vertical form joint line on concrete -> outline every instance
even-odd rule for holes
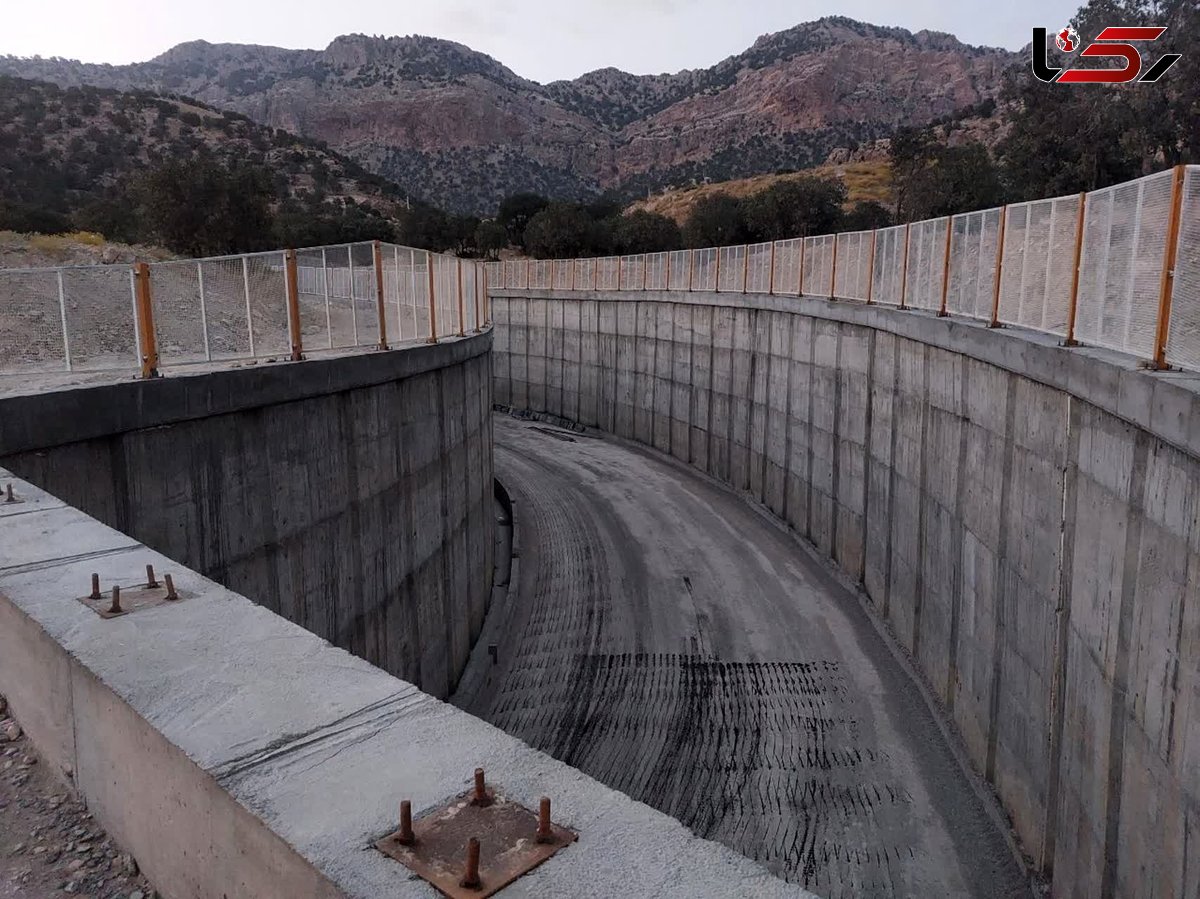
[[[1160,281],[1159,305],[1154,358],[1152,364],[1155,369],[1162,370],[1169,367],[1166,358],[1167,340],[1168,340],[1176,260],[1179,240],[1182,198],[1186,165],[1175,165],[1173,172],[1172,188],[1167,230]]]
[[[158,366],[159,362],[153,307],[150,268],[145,262],[139,262],[134,265],[134,269],[137,327],[139,342],[141,368],[140,375],[143,380],[159,376]]]
[[[380,240],[374,240],[372,246],[373,258],[376,286],[376,298],[379,333],[379,350],[389,350],[387,336],[382,249]]]
[[[288,248],[285,252],[285,283],[287,302],[288,321],[291,349],[290,360],[295,361],[300,361],[304,358],[303,353],[298,300],[298,281],[296,251]],[[351,295],[354,287],[351,286]]]
[[[1087,193],[1082,191],[1079,195],[1079,207],[1077,213],[1077,224],[1073,257],[1071,290],[1069,298],[1067,330],[1062,346],[1071,347],[1078,344],[1074,337],[1077,313],[1078,292],[1081,272],[1081,263],[1086,211]]]

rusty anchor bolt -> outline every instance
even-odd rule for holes
[[[147,579],[146,588],[157,588],[159,585],[155,578],[154,568],[152,564],[147,564],[146,569]]]
[[[400,807],[400,827],[396,838],[399,843],[403,845],[410,846],[415,843],[415,838],[412,827],[411,808],[411,804],[409,800],[402,800]]]
[[[477,838],[473,837],[469,839],[467,850],[467,860],[464,875],[460,882],[460,886],[470,889],[478,889],[482,886],[479,874],[480,844]]]
[[[164,575],[164,582],[166,589],[166,600],[171,601],[178,600],[178,596],[173,583],[172,575],[168,573]]]
[[[554,836],[551,826],[551,800],[547,797],[542,797],[540,801],[537,831],[536,832],[536,842],[540,844],[546,844],[554,841]]]
[[[14,495],[12,484],[10,483],[6,485],[5,494],[6,494],[5,503],[15,503],[17,501]]]
[[[121,614],[123,611],[120,604],[120,586],[114,584],[112,591],[112,600],[109,612],[113,614]]]
[[[101,599],[99,575],[96,573],[91,573],[91,592],[89,596],[89,600],[97,601]]]
[[[491,799],[487,793],[485,785],[485,778],[484,769],[480,768],[476,768],[474,772],[474,788],[471,803],[476,806],[485,806],[491,804]]]

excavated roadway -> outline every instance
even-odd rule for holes
[[[920,693],[852,595],[799,542],[730,490],[658,453],[603,437],[495,416],[496,474],[513,498],[519,541],[518,581],[495,637],[499,658],[476,695],[456,700],[499,727],[615,788],[677,818],[699,835],[721,842],[824,897],[909,896],[1028,897],[1030,892],[1004,838],[961,770]]]

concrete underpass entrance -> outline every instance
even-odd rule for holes
[[[498,414],[494,421],[496,474],[513,498],[520,545],[519,575],[497,639],[498,660],[482,690],[456,701],[501,728],[611,786],[674,816],[701,836],[720,841],[822,896],[1027,896],[1027,884],[996,821],[963,772],[918,689],[853,596],[800,542],[724,486],[659,454],[592,433],[579,434]]]

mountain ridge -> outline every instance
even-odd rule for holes
[[[295,50],[246,44],[216,44],[201,40],[182,43],[146,62],[117,66],[56,59],[0,58],[0,72],[54,82],[184,95],[324,142],[379,173],[454,211],[490,212],[504,195],[527,189],[565,199],[585,199],[607,191],[630,197],[662,188],[822,164],[831,151],[887,137],[902,125],[923,125],[998,96],[1001,72],[1019,58],[1005,49],[968,46],[949,34],[872,25],[843,17],[828,17],[757,38],[750,47],[709,67],[656,75],[635,75],[610,67],[542,85],[519,75],[494,58],[457,42],[417,35],[386,37],[352,34],[335,37],[324,50]]]

